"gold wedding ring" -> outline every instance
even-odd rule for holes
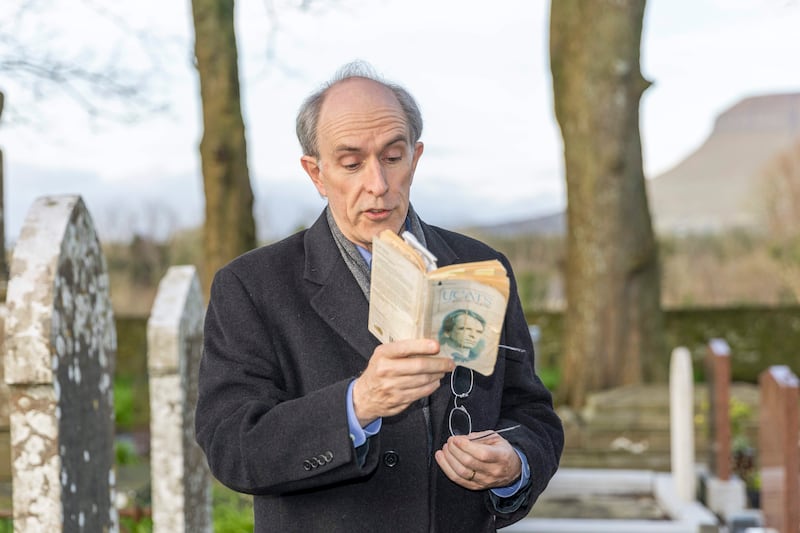
[[[472,474],[468,479],[468,481],[472,481],[474,478],[476,474],[476,472],[477,471],[473,470]]]

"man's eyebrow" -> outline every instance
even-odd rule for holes
[[[358,147],[346,145],[339,145],[334,148],[334,152],[338,153],[343,152],[349,152],[356,153],[361,151]]]
[[[385,149],[396,143],[400,142],[407,143],[408,141],[407,135],[399,134],[391,140],[386,143],[383,147],[383,149]]]
[[[362,150],[358,147],[345,144],[341,144],[334,147],[334,153],[340,153],[344,152],[347,153],[358,153]],[[399,134],[393,138],[389,141],[384,144],[381,150],[384,150],[389,147],[399,142],[408,143],[407,135]]]

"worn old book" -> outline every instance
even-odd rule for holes
[[[470,368],[485,375],[493,374],[508,299],[510,283],[506,270],[498,260],[463,263],[437,268],[436,259],[410,232],[404,232],[402,237],[385,229],[373,239],[368,328],[382,342],[419,338],[431,338],[440,341],[441,350],[438,356],[454,358],[455,364]]]

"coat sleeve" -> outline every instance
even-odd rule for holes
[[[349,433],[345,403],[348,378],[307,394],[295,396],[289,393],[284,367],[290,363],[288,358],[282,358],[271,338],[268,322],[259,313],[244,285],[234,272],[225,268],[215,275],[204,326],[204,346],[199,372],[199,386],[195,420],[196,440],[205,453],[212,473],[220,482],[236,491],[253,494],[275,494],[321,487],[366,475],[377,467],[377,454],[368,454],[363,465],[359,466]]]
[[[522,424],[521,431],[510,432],[507,438],[512,445],[525,454],[529,464],[531,475],[530,484],[520,494],[507,499],[492,498],[487,492],[487,504],[497,516],[497,527],[501,528],[517,521],[528,515],[535,502],[557,470],[564,444],[563,426],[553,407],[551,394],[535,373],[533,346],[528,326],[518,296],[516,283],[510,266],[504,256],[503,260],[511,279],[511,291],[500,344],[524,350],[523,352],[501,348],[505,359],[503,391],[499,427]]]

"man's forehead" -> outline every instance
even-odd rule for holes
[[[384,112],[395,113],[405,118],[399,102],[393,92],[386,87],[372,80],[361,78],[353,78],[337,83],[329,89],[323,101],[320,111],[320,126],[331,121],[340,121],[342,117]]]
[[[381,100],[398,104],[397,100],[393,92],[387,87],[376,81],[365,78],[354,77],[336,83],[329,88],[325,97],[325,103],[330,102],[340,103],[339,100],[344,99],[353,100],[364,104],[374,100]]]

